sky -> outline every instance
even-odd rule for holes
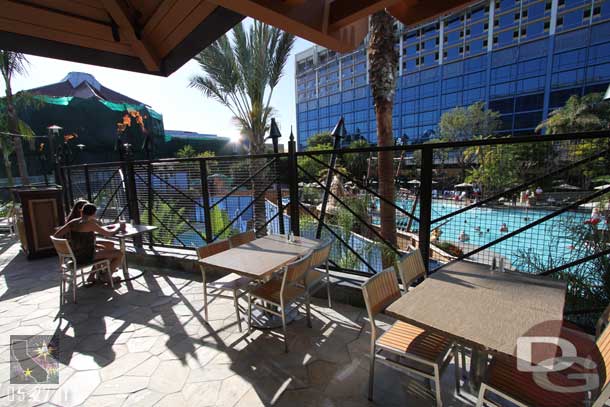
[[[190,61],[167,78],[124,71],[108,68],[34,56],[26,56],[30,63],[27,75],[15,77],[12,82],[13,93],[61,81],[69,72],[77,71],[90,73],[104,86],[144,103],[163,115],[165,129],[193,131],[235,138],[239,138],[239,128],[233,123],[231,111],[217,102],[204,96],[200,91],[188,87],[189,79],[194,75],[202,72],[197,63]],[[284,69],[284,75],[275,89],[272,99],[272,105],[276,111],[276,119],[283,137],[279,142],[287,144],[292,125],[296,134],[294,55],[309,47],[313,44],[303,39],[296,39],[292,53]],[[4,84],[0,82],[0,94],[4,96],[5,90]]]

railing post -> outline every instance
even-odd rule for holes
[[[69,186],[68,193],[67,199],[68,198],[70,205],[71,208],[74,204],[73,188],[71,176],[71,172],[70,167],[66,168],[66,182]]]
[[[278,179],[276,183],[277,204],[278,216],[279,230],[280,234],[285,234],[284,222],[283,215],[283,207],[281,185],[279,181],[279,177],[280,169],[279,164],[279,160],[276,156],[276,162],[274,168]],[[279,148],[278,141],[281,136],[281,134],[274,118],[271,119],[270,134],[270,138],[272,139],[273,145],[274,154],[279,154]]]
[[[296,144],[293,133],[291,132],[288,145],[288,160],[289,176],[290,206],[291,228],[292,233],[296,236],[300,235],[299,213],[298,190],[298,174],[296,150]]]
[[[324,188],[324,194],[322,200],[318,224],[316,232],[316,239],[320,239],[325,217],[325,214],[329,196],[329,192],[333,176],[333,170],[335,167],[337,156],[336,150],[340,148],[341,139],[345,133],[344,120],[342,116],[333,130],[331,135],[334,137],[333,149],[334,151],[331,155],[329,163],[329,167]]]
[[[127,202],[130,219],[137,224],[141,224],[140,217],[139,208],[137,196],[137,189],[136,185],[135,176],[134,165],[132,159],[128,159],[126,166],[126,186]],[[142,241],[141,236],[136,236],[134,239],[134,246],[138,247],[142,247]]]
[[[432,181],[433,159],[433,149],[428,146],[422,148],[422,154],[420,182],[420,205],[419,228],[419,248],[427,270],[429,270],[430,248],[430,241],[432,202]]]
[[[147,203],[148,215],[147,213],[148,221],[149,225],[154,225],[153,215],[154,197],[154,189],[152,183],[152,179],[153,165],[149,160],[147,167],[147,185],[148,183],[147,198],[148,198]],[[149,236],[149,241],[151,249],[154,245],[154,233],[150,231]]]
[[[202,202],[204,213],[204,218],[205,232],[206,242],[208,243],[212,242],[214,237],[212,227],[210,207],[210,200],[209,195],[208,180],[207,161],[201,159],[199,160],[200,168],[201,190],[202,196]]]
[[[85,187],[88,201],[91,202],[92,198],[92,194],[91,190],[90,179],[89,169],[87,164],[85,164],[84,167],[85,183]]]

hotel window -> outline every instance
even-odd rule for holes
[[[554,88],[568,86],[573,86],[582,83],[584,79],[584,69],[577,69],[577,70],[561,72],[552,75],[552,87]]]
[[[514,82],[509,82],[507,83],[506,83],[490,86],[490,97],[495,98],[495,97],[499,97],[510,96],[514,94],[515,89]]]
[[[546,58],[540,58],[531,60],[518,63],[518,73],[519,77],[528,76],[540,75],[544,75],[546,70],[546,62],[547,62]]]
[[[529,19],[532,20],[543,17],[545,14],[545,4],[543,3],[539,3],[528,6],[524,11]]]
[[[587,82],[605,81],[610,79],[610,65],[606,64],[601,64],[603,65],[598,65],[593,67],[589,67],[587,74]]]
[[[481,72],[477,72],[466,75],[464,75],[463,80],[464,84],[464,88],[469,89],[467,88],[472,88],[481,86],[485,84],[485,73],[486,72],[482,71]]]
[[[471,10],[470,15],[470,19],[471,21],[475,21],[486,18],[487,14],[485,8],[481,6],[482,7],[475,8]]]
[[[545,76],[541,76],[537,77],[529,78],[517,81],[517,90],[516,88],[517,93],[525,93],[543,90],[545,85]]]
[[[580,26],[583,22],[583,17],[582,10],[576,10],[565,14],[558,18],[557,22],[557,26],[558,30],[566,30]]]
[[[477,23],[472,25],[470,28],[470,33],[471,37],[476,37],[486,32],[486,30],[484,27],[484,23],[480,22],[482,23]]]
[[[586,49],[577,49],[575,50],[554,55],[553,60],[553,71],[555,72],[563,70],[575,68],[583,66],[585,64],[586,56]]]
[[[420,101],[420,110],[423,111],[435,110],[439,108],[438,107],[439,100],[437,96],[433,96],[435,97],[423,98]]]
[[[516,73],[517,69],[516,65],[510,65],[502,67],[491,69],[491,82],[502,82],[510,80],[516,79]]]
[[[512,115],[514,108],[514,98],[509,98],[507,99],[493,100],[489,102],[489,109],[498,112],[502,114],[511,113]]]
[[[538,110],[542,109],[544,102],[544,95],[542,92],[537,94],[529,95],[517,97],[515,101],[515,111],[519,112],[524,111]]]
[[[442,84],[443,92],[454,92],[460,90],[462,86],[462,78],[460,77],[456,77],[454,78],[450,78],[443,81]]]
[[[589,64],[593,64],[605,62],[610,62],[610,42],[607,43],[593,46],[589,48]]]
[[[484,100],[485,88],[481,87],[482,88],[468,90],[463,92],[463,104],[465,105],[469,105],[476,102]]]
[[[516,114],[514,117],[514,129],[532,128],[536,127],[542,120],[542,112],[532,112],[530,113]]]

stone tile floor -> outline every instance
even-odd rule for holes
[[[289,327],[290,353],[284,353],[281,339],[273,332],[254,331],[250,336],[239,334],[231,301],[218,299],[209,306],[210,322],[206,323],[202,317],[202,287],[197,274],[146,271],[143,276],[114,290],[99,286],[78,289],[78,303],[63,306],[64,316],[59,315],[58,274],[55,257],[27,262],[14,242],[0,235],[0,405],[113,406],[336,406],[398,405],[421,406],[435,405],[434,398],[426,382],[403,375],[381,365],[376,366],[375,403],[367,401],[369,332],[364,310],[337,303],[330,309],[324,306],[325,301],[317,301],[313,309],[313,328],[308,329],[304,320],[295,321]],[[53,335],[58,345],[59,385],[13,385],[9,383],[9,335]],[[451,364],[444,376],[444,404],[452,406],[473,405],[461,397],[454,396],[453,373]]]

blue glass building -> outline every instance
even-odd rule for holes
[[[411,142],[418,142],[434,136],[442,113],[457,106],[466,106],[478,101],[484,101],[488,107],[501,113],[502,123],[500,133],[516,135],[530,133],[554,108],[562,106],[570,95],[605,91],[610,81],[610,0],[490,0],[466,7],[417,26],[398,26],[399,75],[393,115],[394,138],[406,134]],[[301,149],[310,135],[331,129],[342,114],[350,133],[359,133],[374,144],[376,139],[376,124],[369,84],[365,44],[349,54],[340,54],[315,46],[296,55],[295,73],[298,142]]]

